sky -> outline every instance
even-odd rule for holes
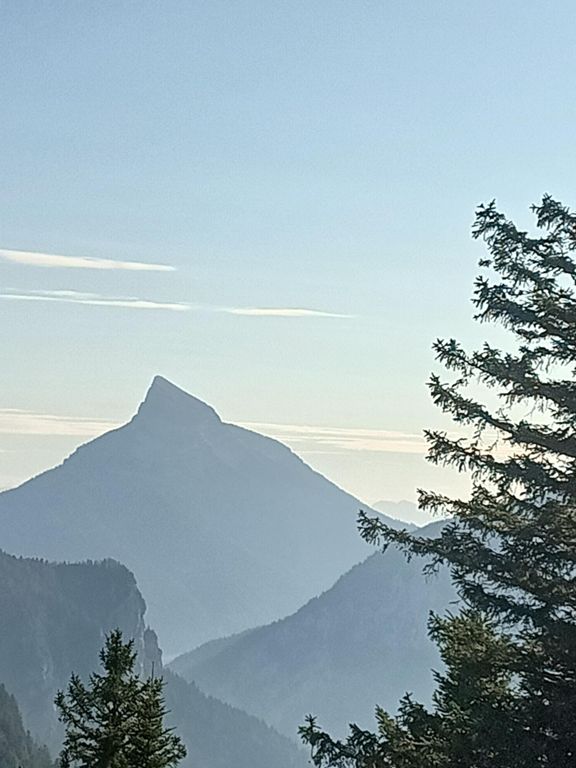
[[[155,374],[161,374],[216,408],[222,418],[280,437],[313,466],[364,501],[414,499],[418,486],[456,494],[464,492],[467,480],[426,464],[422,429],[450,425],[430,404],[425,380],[437,367],[430,347],[436,337],[455,337],[476,346],[490,331],[473,323],[470,297],[482,246],[469,237],[476,205],[494,199],[519,224],[530,226],[529,206],[547,192],[569,205],[575,205],[576,7],[572,2],[425,0],[234,0],[99,1],[0,2],[0,95],[3,106],[0,135],[0,487],[10,487],[62,460],[76,445],[131,417]]]

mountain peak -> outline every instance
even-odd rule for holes
[[[220,422],[220,418],[213,408],[202,401],[186,392],[162,376],[156,374],[147,392],[144,400],[138,410],[138,416],[152,417],[156,419],[167,420],[178,419],[179,422],[190,423]]]

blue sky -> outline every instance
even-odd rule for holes
[[[513,217],[529,224],[528,206],[546,192],[574,205],[576,98],[576,9],[570,2],[386,2],[294,1],[32,2],[0,4],[2,125],[0,212],[0,486],[10,485],[55,462],[104,424],[129,418],[154,374],[159,372],[215,406],[226,420],[254,424],[290,440],[309,462],[366,500],[412,498],[418,485],[461,491],[463,481],[425,466],[418,436],[424,427],[443,423],[428,401],[425,381],[434,364],[429,345],[436,336],[451,335],[474,344],[487,332],[472,325],[469,296],[481,248],[469,235],[475,205],[493,198]],[[163,265],[174,269],[100,268],[110,261]],[[31,413],[59,417],[34,423]],[[33,254],[64,256],[71,260],[44,259]]]

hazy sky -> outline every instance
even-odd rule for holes
[[[226,0],[52,2],[0,1],[2,119],[0,123],[0,486],[9,486],[54,463],[89,436],[131,416],[155,372],[160,373],[214,406],[225,420],[246,423],[287,440],[305,459],[366,500],[413,498],[416,486],[460,489],[462,482],[434,471],[423,462],[422,428],[441,423],[428,399],[425,381],[434,365],[429,345],[436,336],[452,335],[476,343],[487,330],[472,326],[469,298],[481,247],[468,236],[475,206],[494,197],[510,215],[529,223],[528,206],[547,191],[569,204],[576,203],[576,7],[573,2],[455,1]]]

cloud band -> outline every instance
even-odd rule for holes
[[[343,314],[305,308],[299,308],[249,307],[245,308],[239,307],[234,308],[227,308],[220,310],[229,314],[254,317],[275,317],[292,318],[315,317],[338,318],[350,318],[354,315]]]
[[[0,299],[20,301],[31,301],[58,302],[70,304],[111,307],[145,310],[187,311],[191,310],[191,305],[185,303],[171,302],[161,302],[133,297],[108,297],[97,294],[63,290],[49,291],[38,291],[18,292],[8,292],[0,293]]]
[[[169,265],[152,263],[125,261],[118,261],[110,259],[70,256],[6,249],[0,249],[0,258],[6,261],[29,266],[48,268],[103,270],[148,271],[175,271],[174,267]]]

